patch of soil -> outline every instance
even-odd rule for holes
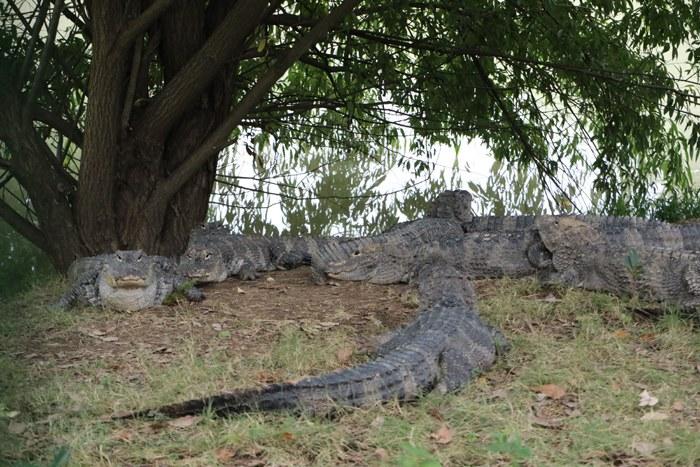
[[[339,325],[360,343],[366,343],[366,337],[383,333],[410,321],[416,314],[416,301],[407,285],[380,286],[361,282],[340,282],[317,286],[312,282],[310,267],[286,271],[273,271],[254,281],[242,281],[235,279],[202,287],[207,298],[201,303],[183,303],[173,306],[160,306],[131,313],[102,310],[83,310],[94,316],[76,328],[51,331],[34,337],[17,356],[39,366],[60,369],[75,367],[86,361],[109,362],[109,371],[129,371],[132,360],[145,352],[153,355],[155,360],[167,363],[176,346],[185,341],[194,341],[196,353],[200,355],[222,350],[236,355],[252,355],[263,350],[287,327],[298,327],[311,335]]]

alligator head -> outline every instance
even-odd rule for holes
[[[125,311],[132,311],[156,304],[158,281],[155,259],[144,254],[142,250],[127,250],[125,251],[118,251],[107,257],[102,266],[97,278],[99,292],[102,303],[109,308]]]
[[[224,281],[228,275],[226,264],[222,254],[218,248],[199,245],[190,245],[182,256],[178,267],[178,271],[189,279],[197,283],[220,282]]]
[[[324,264],[324,271],[328,277],[339,280],[362,281],[378,284],[388,284],[407,281],[411,272],[413,255],[409,252],[390,247],[385,243],[377,243],[359,246],[346,257],[342,259],[328,262]]]

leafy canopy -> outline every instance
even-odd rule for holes
[[[632,2],[616,0],[587,2],[526,0],[501,1],[391,0],[360,3],[344,21],[296,62],[232,134],[231,140],[246,143],[253,155],[272,152],[287,162],[322,153],[329,166],[346,154],[377,160],[395,157],[418,177],[430,171],[429,159],[438,144],[458,146],[463,139],[480,138],[507,168],[535,167],[539,186],[551,199],[571,202],[573,191],[561,181],[573,165],[595,173],[599,207],[609,212],[644,212],[657,179],[669,187],[684,189],[690,185],[688,161],[697,156],[700,143],[700,123],[697,115],[700,3],[695,1]],[[73,124],[57,131],[50,123],[37,123],[46,139],[61,153],[61,163],[73,178],[79,178],[81,152],[66,136],[74,128],[78,136],[85,126],[87,73],[92,51],[88,17],[81,15],[82,1],[68,2],[44,76],[45,85],[36,102]],[[336,2],[313,0],[284,3],[258,26],[248,49],[239,58],[232,106],[264,75],[275,58],[332,9]],[[0,7],[2,17],[0,79],[11,80],[27,65],[25,57],[31,41],[30,21],[48,2],[10,2]],[[156,54],[149,68],[149,94],[156,97],[166,82]],[[683,70],[668,71],[668,59],[684,62]],[[407,141],[415,161],[399,151],[400,144]],[[29,59],[29,68],[39,66],[37,53]],[[230,183],[232,179],[224,172],[218,180]]]

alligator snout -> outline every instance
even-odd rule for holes
[[[142,276],[132,275],[128,275],[124,276],[118,277],[114,281],[117,287],[122,288],[141,288],[146,286],[146,278]]]

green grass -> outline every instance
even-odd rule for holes
[[[257,465],[337,465],[387,465],[412,466],[461,465],[608,465],[612,464],[693,465],[700,463],[700,336],[693,321],[672,313],[651,321],[627,311],[638,305],[605,295],[571,290],[542,290],[532,281],[501,280],[480,287],[480,309],[486,320],[503,328],[514,347],[496,366],[457,394],[431,394],[416,403],[403,405],[394,403],[344,412],[333,419],[254,413],[221,420],[206,414],[190,426],[176,428],[165,422],[105,421],[106,414],[181,400],[233,387],[244,387],[270,378],[285,380],[338,367],[338,350],[353,344],[352,329],[341,326],[311,334],[295,328],[281,327],[274,340],[246,355],[222,351],[215,344],[219,336],[203,342],[195,332],[172,344],[166,361],[150,352],[134,348],[128,368],[115,369],[111,356],[75,362],[66,369],[26,358],[34,342],[47,333],[66,332],[101,323],[108,312],[79,310],[71,314],[50,312],[46,305],[56,298],[58,284],[34,291],[0,309],[0,465],[49,465],[63,446],[70,450],[68,465]],[[640,420],[653,409],[638,407],[639,395],[645,388],[660,400],[652,411],[669,416],[667,420]],[[562,400],[539,399],[534,387],[553,383],[567,391]],[[181,321],[193,318],[188,307],[174,307],[173,312]],[[452,438],[445,442],[435,433],[446,425]],[[644,442],[654,445],[650,453],[639,452]],[[541,426],[543,420],[557,426]]]

